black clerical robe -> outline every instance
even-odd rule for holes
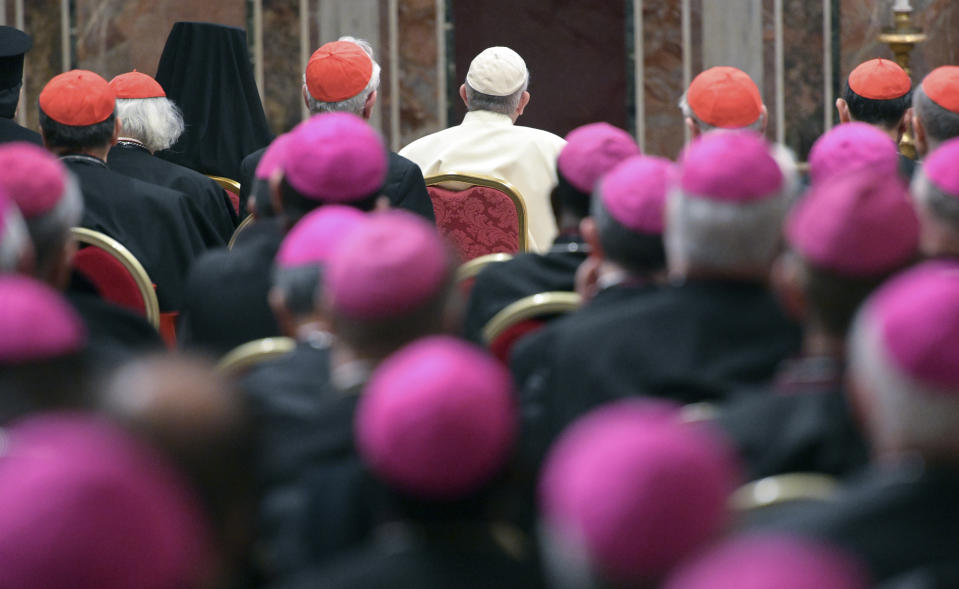
[[[354,417],[363,380],[356,382],[346,391],[332,383],[328,349],[324,345],[301,342],[293,352],[259,367],[244,380],[242,387],[251,403],[260,443],[257,464],[262,499],[259,511],[260,533],[268,576],[272,578],[288,577],[326,560],[337,553],[355,548],[369,539],[383,500],[382,487],[372,478],[356,451],[353,434]]]
[[[204,249],[203,239],[189,211],[186,194],[137,180],[110,170],[102,160],[84,155],[70,155],[62,158],[65,164],[78,178],[84,200],[84,212],[81,225],[106,234],[120,242],[139,260],[155,285],[161,312],[180,310],[186,273],[195,259]]]
[[[187,168],[154,156],[144,146],[131,142],[122,141],[110,150],[107,161],[109,169],[134,178],[181,192],[189,197],[188,203],[196,224],[202,230],[204,242],[207,247],[219,247],[227,244],[237,224],[237,215],[227,194],[216,182],[204,175]]]
[[[64,294],[84,322],[87,330],[87,355],[91,370],[94,374],[107,372],[138,355],[158,352],[164,350],[164,344],[157,330],[140,315],[102,299],[96,291],[94,286],[81,275],[74,270],[68,289]]]
[[[426,189],[422,173],[415,163],[395,153],[389,152],[389,166],[383,192],[389,199],[392,207],[404,209],[417,214],[431,221],[435,220],[432,202]],[[255,170],[266,149],[264,148],[248,154],[242,161],[240,166],[241,180],[241,206],[246,206],[250,188],[253,184]]]
[[[497,313],[510,304],[524,297],[547,291],[572,291],[575,287],[575,273],[587,255],[586,248],[579,235],[564,235],[557,238],[551,248],[544,254],[527,253],[518,255],[509,261],[487,265],[476,277],[466,309],[464,323],[464,334],[466,338],[478,343],[482,343],[482,331],[487,322]]]
[[[894,465],[875,466],[846,486],[834,501],[803,505],[780,513],[776,519],[761,523],[761,529],[802,535],[830,542],[861,558],[868,567],[876,584],[922,569],[937,570],[959,563],[959,509],[955,498],[959,495],[959,466],[925,464],[918,456],[909,456]]]
[[[801,358],[787,363],[777,376],[774,384],[732,401],[720,408],[717,423],[729,436],[738,449],[750,480],[789,472],[820,472],[844,478],[867,465],[868,453],[865,442],[854,421],[843,387],[843,372],[839,362],[834,358],[818,356]]]
[[[42,147],[42,137],[36,132],[21,126],[13,120],[8,118],[0,117],[0,143],[16,142],[16,141],[33,143]]]
[[[510,364],[521,390],[521,400],[528,447],[535,460],[566,425],[595,406],[619,398],[638,396],[663,397],[682,403],[721,399],[734,390],[770,380],[780,362],[799,351],[800,329],[786,318],[773,295],[760,283],[721,281],[690,281],[654,289],[647,286],[622,284],[603,290],[583,308],[517,343]]]
[[[178,345],[185,348],[198,349],[220,355],[239,345],[257,339],[281,335],[267,299],[272,282],[273,261],[284,236],[279,219],[262,219],[251,225],[241,234],[244,238],[236,243],[231,251],[223,248],[210,251],[196,261],[188,276],[178,331]]]
[[[311,570],[288,583],[277,585],[274,589],[307,589],[320,587],[335,589],[389,587],[395,589],[440,589],[537,588],[546,586],[537,568],[529,557],[521,559],[508,553],[492,534],[489,526],[476,522],[452,522],[443,524],[393,524],[379,532],[375,541],[333,561],[327,566]]]

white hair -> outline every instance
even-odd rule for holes
[[[786,206],[783,192],[752,203],[719,202],[700,196],[687,194],[678,188],[673,188],[668,196],[664,237],[668,265],[671,270],[693,268],[712,271],[737,273],[766,269],[779,251],[782,224]]]
[[[366,101],[369,95],[378,90],[380,82],[381,67],[375,60],[373,48],[368,41],[350,36],[342,36],[337,40],[354,43],[359,46],[370,58],[372,65],[370,80],[362,91],[353,97],[337,102],[325,102],[315,99],[307,89],[306,93],[308,109],[312,115],[323,112],[348,112],[362,117]],[[306,77],[304,73],[304,86],[306,83]]]
[[[467,107],[469,111],[483,110],[511,116],[516,110],[521,102],[522,96],[528,89],[529,79],[528,72],[526,79],[521,88],[511,94],[503,96],[496,96],[483,93],[476,90],[470,86],[469,81],[465,82]]]
[[[82,194],[76,177],[67,170],[64,192],[59,201],[51,210],[41,215],[26,219],[26,226],[33,244],[38,268],[42,271],[44,266],[54,260],[68,237],[71,228],[80,224],[84,206]]]
[[[959,398],[954,391],[938,390],[917,382],[897,368],[882,340],[879,325],[869,315],[867,306],[857,317],[849,337],[850,374],[859,387],[869,396],[869,409],[866,413],[869,424],[867,431],[872,438],[873,447],[886,451],[948,452],[954,456],[959,450]]]
[[[954,233],[959,231],[959,198],[945,192],[932,183],[920,166],[915,173],[910,186],[910,192],[916,205]]]
[[[0,272],[11,272],[16,271],[23,255],[30,246],[27,228],[19,211],[13,204],[9,204],[3,212],[3,225],[0,229]]]
[[[170,100],[164,97],[138,99],[116,99],[117,116],[120,121],[122,135],[142,142],[147,149],[152,152],[160,151],[171,147],[177,140],[183,132],[185,127],[182,115],[178,107]]]
[[[731,128],[716,127],[701,120],[695,113],[687,100],[687,93],[684,91],[678,102],[678,106],[682,111],[684,118],[690,118],[695,122],[702,133],[718,130],[735,130]],[[746,126],[734,129],[737,130],[751,130],[759,133],[763,132],[764,117],[761,112],[759,116],[753,123]]]

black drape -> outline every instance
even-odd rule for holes
[[[156,78],[168,95],[183,111],[187,128],[177,143],[168,150],[157,153],[160,157],[206,174],[238,179],[240,162],[244,156],[268,144],[272,138],[256,86],[248,51],[245,31],[238,28],[209,23],[177,22],[173,26],[160,59]]]

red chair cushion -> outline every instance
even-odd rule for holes
[[[546,321],[538,318],[534,318],[518,322],[511,326],[504,331],[489,344],[491,354],[505,364],[509,365],[511,349],[521,339],[525,336],[535,332],[545,326]]]
[[[105,251],[94,246],[87,246],[77,251],[73,262],[74,268],[80,272],[94,284],[103,299],[123,307],[128,308],[142,315],[146,315],[146,303],[133,277],[121,262]]]
[[[166,312],[160,314],[159,323],[159,331],[168,348],[172,349],[176,349],[176,324],[179,313],[177,312]]]
[[[493,188],[477,186],[460,191],[455,191],[431,185],[428,189],[432,201],[438,229],[452,244],[464,262],[483,255],[500,252],[515,253],[519,251],[519,219],[515,205],[508,195]]]
[[[239,215],[240,208],[239,195],[229,190],[223,189],[228,196],[233,207],[235,214]]]

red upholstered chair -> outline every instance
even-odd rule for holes
[[[217,184],[227,192],[236,214],[238,214],[241,209],[239,199],[241,184],[235,180],[228,178],[219,176],[207,175],[212,179],[217,182]]]
[[[573,292],[555,291],[535,294],[516,301],[500,311],[484,326],[483,333],[484,340],[491,353],[504,363],[508,364],[512,347],[523,337],[540,329],[553,318],[575,310],[583,303],[579,294]]]
[[[467,299],[475,282],[476,276],[488,265],[507,261],[513,258],[512,254],[500,253],[481,256],[473,259],[463,264],[457,269],[455,278],[457,286],[465,298]]]
[[[73,259],[73,267],[91,281],[104,299],[143,315],[153,326],[159,328],[160,324],[160,315],[158,303],[152,282],[144,268],[128,249],[112,238],[102,233],[84,228],[73,228],[71,232],[79,244],[80,248]]]
[[[288,337],[271,337],[254,340],[236,347],[223,356],[217,364],[217,370],[221,373],[228,376],[240,376],[255,366],[270,359],[278,357],[290,352],[296,347],[296,341]]]
[[[427,177],[426,182],[433,206],[438,230],[453,244],[463,262],[492,253],[516,253],[527,250],[527,215],[525,203],[521,194],[505,180],[473,174],[459,173],[444,173]]]

